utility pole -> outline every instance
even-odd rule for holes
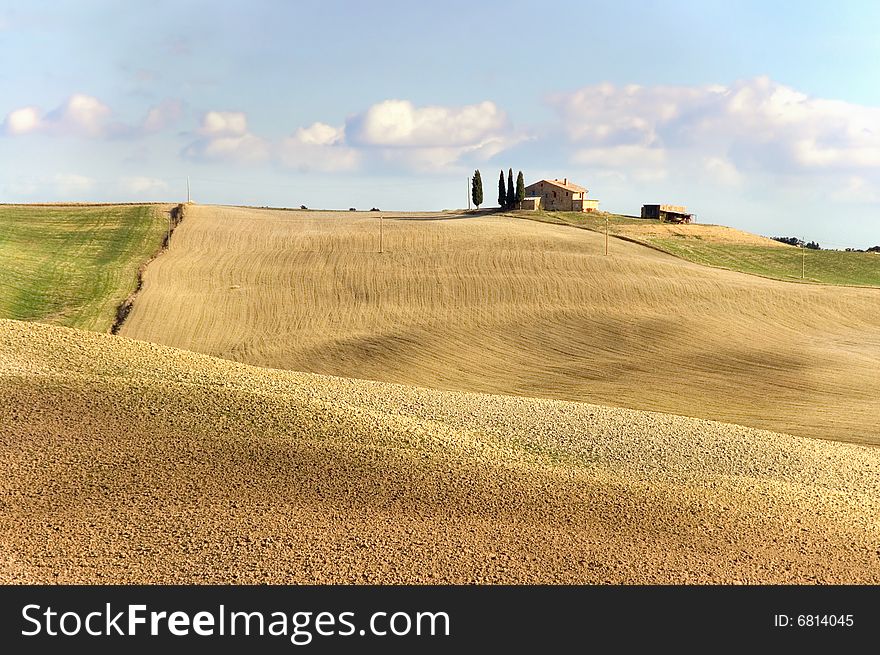
[[[805,279],[805,256],[806,244],[805,237],[802,241],[802,279]]]
[[[605,221],[605,256],[609,255],[608,254],[608,237],[609,219],[607,215],[606,214]]]
[[[468,177],[467,187],[467,191],[468,211],[472,210],[471,209],[471,205],[472,183],[472,177]]]
[[[190,183],[189,176],[187,176],[187,203],[191,203],[190,188]]]

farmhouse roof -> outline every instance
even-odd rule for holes
[[[578,192],[587,192],[587,189],[578,185],[574,184],[570,182],[566,178],[562,180],[556,179],[546,179],[538,181],[540,182],[544,182],[564,189],[569,191]]]

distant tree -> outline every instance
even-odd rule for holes
[[[507,198],[503,170],[501,170],[499,179],[498,188],[498,202],[499,206],[503,209],[507,206]]]
[[[525,192],[524,177],[522,171],[519,171],[517,176],[516,183],[516,198],[517,208],[521,209],[523,201],[525,197]]]
[[[880,245],[876,245],[878,246],[874,246],[867,248],[867,252],[875,252],[880,253]]]
[[[799,247],[803,245],[803,242],[799,238],[795,237],[772,237],[773,240],[790,245]]]
[[[514,208],[516,201],[516,195],[513,178],[512,171],[512,167],[508,173],[508,177],[506,195],[507,204],[508,208]]]
[[[771,237],[773,240],[790,245],[798,247],[804,247],[808,249],[819,250],[821,249],[819,243],[814,241],[805,242],[797,237]]]
[[[472,179],[472,201],[478,210],[483,201],[483,189],[480,171],[476,170]]]

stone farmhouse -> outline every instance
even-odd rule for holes
[[[541,180],[525,187],[526,196],[522,204],[522,209],[543,209],[553,211],[566,211],[589,212],[598,210],[599,201],[587,198],[587,189],[570,182],[566,178],[561,179]]]

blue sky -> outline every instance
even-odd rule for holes
[[[198,202],[345,208],[438,209],[464,206],[468,175],[481,169],[488,199],[494,199],[498,169],[522,169],[528,182],[544,177],[567,177],[586,186],[607,210],[635,214],[644,202],[687,204],[703,221],[733,225],[761,233],[805,236],[832,248],[880,244],[880,2],[735,2],[371,2],[0,2],[0,202],[180,199],[189,175]]]

